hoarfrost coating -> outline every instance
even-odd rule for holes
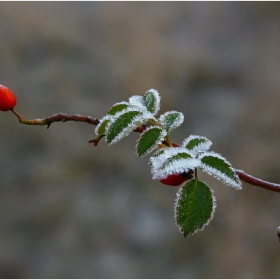
[[[206,152],[198,157],[201,161],[201,163],[200,168],[204,171],[210,175],[214,176],[216,179],[220,180],[226,184],[240,190],[242,189],[242,184],[231,165],[224,157],[219,154],[212,151],[210,152]],[[218,169],[203,163],[203,158],[208,156],[220,159],[221,160],[226,164],[228,165],[228,167],[232,173],[232,178],[228,176],[224,173],[222,172]]]
[[[151,163],[152,169],[157,169],[165,163],[167,159],[179,154],[180,153],[184,153],[189,155],[190,157],[190,158],[194,156],[190,153],[190,151],[185,148],[179,147],[169,147],[155,153],[150,159],[149,163]]]
[[[145,93],[144,98],[146,98],[146,106],[150,106],[148,105],[153,103],[154,107],[153,105],[153,112],[152,110],[153,115],[157,115],[160,109],[160,102],[161,98],[157,90],[153,89],[150,89]],[[152,99],[153,99],[154,97],[154,104]],[[148,94],[151,93],[151,95]]]
[[[149,112],[140,110],[138,107],[129,107],[125,109],[120,112],[116,113],[116,115],[112,116],[112,117],[107,124],[105,129],[107,133],[106,140],[106,141],[110,143],[107,144],[110,145],[114,144],[118,142],[122,139],[127,136],[138,126],[146,123],[151,118],[151,114]],[[113,140],[109,141],[108,140],[108,133],[112,127],[118,119],[128,112],[136,112],[140,113],[138,114],[131,119],[130,120],[122,130],[116,135],[115,136]]]
[[[206,185],[207,185],[211,192],[212,196],[212,203],[213,201],[212,211],[210,217],[206,222],[201,228],[197,228],[191,235],[193,235],[199,231],[205,230],[204,229],[205,227],[209,225],[209,224],[213,218],[217,207],[216,198],[214,194],[214,190],[210,187],[204,182],[202,182]],[[184,185],[182,185],[179,189],[177,193],[176,192],[176,197],[174,207],[174,217],[177,225],[181,234],[184,234],[183,229],[178,223],[177,220],[177,209],[179,201],[180,200],[182,191],[184,187]]]
[[[211,147],[212,143],[212,142],[205,137],[204,136],[190,135],[188,138],[184,139],[182,143],[182,147],[187,147],[192,142],[196,142],[192,148],[188,148],[189,150],[193,152],[196,156],[206,151]]]
[[[152,178],[156,180],[166,179],[169,175],[177,174],[181,174],[190,170],[197,168],[200,164],[201,163],[199,159],[189,158],[180,158],[182,159],[175,160],[166,164],[163,168],[159,169],[153,169],[152,172]]]
[[[143,136],[145,135],[145,133],[151,130],[156,128],[161,129],[161,132],[158,138],[148,150],[143,154],[139,157],[143,157],[154,150],[155,149],[156,149],[159,144],[164,140],[164,138],[167,134],[167,132],[163,129],[162,129],[158,127],[152,126],[150,127],[145,129],[141,135],[142,137],[140,137],[137,141],[136,145],[136,149],[137,151],[137,147]]]
[[[184,121],[184,117],[183,113],[176,111],[168,111],[160,116],[159,119],[159,123],[169,132],[180,126],[183,122]],[[172,119],[167,118],[169,117],[173,117]]]

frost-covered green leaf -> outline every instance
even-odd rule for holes
[[[168,134],[165,130],[160,127],[157,127],[153,126],[155,127],[150,127],[145,130],[141,135],[141,137],[138,141],[136,147],[136,149],[138,157],[142,157],[153,151],[164,139],[164,137]]]
[[[101,135],[106,134],[106,127],[108,123],[108,122],[113,118],[107,115],[105,116],[101,119],[100,120],[99,124],[97,125],[95,129],[95,133],[98,135]]]
[[[129,104],[130,103],[125,102],[122,102],[114,104],[112,108],[109,110],[108,114],[111,115],[115,115],[117,113],[122,111],[123,110],[128,108]]]
[[[168,111],[160,116],[159,121],[160,124],[169,132],[178,127],[182,124],[184,120],[184,116],[181,112],[173,111]]]
[[[106,140],[108,145],[111,145],[119,141],[130,134],[136,127],[143,124],[147,122],[148,120],[143,112],[139,111],[134,108],[128,108],[116,114],[108,123],[106,127],[107,134],[106,135]]]
[[[186,148],[192,152],[196,155],[198,155],[208,150],[212,144],[212,142],[205,137],[201,136],[193,135],[191,135],[183,141],[182,146]]]
[[[143,99],[144,104],[148,111],[154,115],[155,115],[159,112],[160,108],[160,96],[158,92],[154,89],[150,89],[144,94]]]
[[[201,164],[200,167],[202,170],[228,185],[236,188],[237,189],[242,189],[242,185],[241,182],[235,172],[230,163],[223,157],[221,155],[214,152],[206,152],[197,157],[201,160]]]
[[[134,95],[129,98],[129,103],[131,106],[135,106],[142,109],[142,110],[146,110],[146,105],[145,107],[143,96],[138,95]]]
[[[175,203],[175,219],[181,233],[186,237],[204,229],[210,222],[213,218],[216,206],[216,201],[213,190],[206,184],[196,179],[194,179],[186,182],[184,186],[179,189]]]
[[[158,152],[150,158],[152,178],[158,180],[166,178],[170,175],[175,174],[179,174],[197,168],[200,164],[200,160],[192,157],[188,150],[184,148],[177,148],[172,147],[164,149],[162,151]]]

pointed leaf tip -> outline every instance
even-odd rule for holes
[[[147,122],[148,120],[144,114],[140,111],[136,110],[132,107],[133,108],[128,108],[116,114],[108,123],[106,127],[106,129],[107,133],[105,141],[106,139],[108,145],[111,145],[119,141],[130,134],[136,127]]]
[[[138,157],[142,157],[153,151],[164,139],[164,138],[167,134],[167,132],[161,128],[157,127],[153,126],[155,127],[150,127],[145,130],[141,135],[141,137],[138,141],[136,147]]]
[[[150,89],[144,94],[143,99],[145,105],[148,111],[152,113],[152,114],[156,116],[160,109],[160,96],[156,89]]]
[[[184,120],[184,116],[181,112],[173,111],[168,111],[160,116],[159,121],[160,124],[169,132],[180,126],[183,122]]]
[[[214,152],[206,152],[197,157],[201,160],[201,164],[200,168],[205,172],[228,185],[240,190],[242,189],[242,184],[239,178],[236,174],[230,163],[223,157],[221,155]]]

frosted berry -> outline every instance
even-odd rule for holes
[[[160,180],[161,183],[166,185],[177,186],[181,185],[183,182],[187,180],[184,176],[181,175],[183,174],[171,174],[173,175],[169,175],[167,178],[163,179]]]
[[[0,110],[2,111],[6,111],[10,110],[14,108],[17,102],[16,98],[13,93],[10,89],[2,85],[0,85]]]

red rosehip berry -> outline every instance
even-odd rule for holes
[[[10,89],[2,85],[0,85],[0,110],[2,111],[6,111],[10,110],[14,108],[17,102],[16,98],[13,93]]]
[[[188,179],[186,178],[181,174],[173,174],[171,175],[170,175],[166,178],[165,179],[161,179],[160,181],[162,184],[174,186],[178,186],[180,185]]]

